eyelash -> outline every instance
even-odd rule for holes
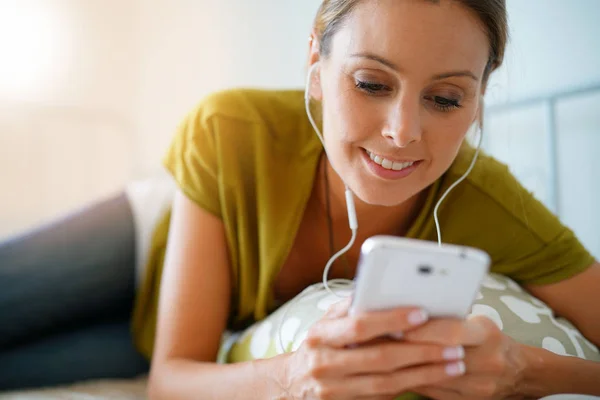
[[[458,100],[450,99],[439,96],[431,96],[426,98],[426,100],[433,100],[433,104],[435,108],[442,112],[448,112],[462,107]]]
[[[462,107],[458,100],[450,99],[444,97],[438,96],[429,96],[424,98],[427,100],[432,100],[435,108],[442,112],[448,112]],[[359,89],[368,93],[372,95],[382,95],[381,92],[385,91],[389,92],[392,89],[385,85],[371,82],[356,80],[355,86]]]
[[[385,85],[371,82],[357,80],[355,85],[358,89],[362,90],[371,94],[379,94],[383,91],[391,91],[391,89]]]

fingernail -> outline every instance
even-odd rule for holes
[[[450,361],[453,360],[461,360],[463,359],[465,355],[464,349],[461,345],[456,347],[450,347],[446,348],[443,352],[443,358]]]
[[[420,325],[428,320],[429,317],[426,311],[422,310],[412,311],[408,316],[408,322],[412,325]]]
[[[465,362],[460,361],[460,362],[453,363],[446,366],[446,373],[450,376],[459,376],[464,375],[466,371],[466,367],[464,363]]]

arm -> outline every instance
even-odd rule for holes
[[[452,345],[462,344],[468,347],[466,361],[467,376],[456,380],[431,387],[418,388],[419,393],[437,399],[450,400],[464,398],[470,395],[488,399],[515,396],[514,398],[538,398],[555,394],[570,393],[600,395],[600,363],[577,358],[557,355],[547,350],[519,344],[502,334],[496,326],[484,317],[475,317],[465,322],[457,321],[439,321],[430,323],[420,330],[407,335],[407,340]],[[533,294],[543,300],[559,314],[574,323],[584,335],[596,344],[600,344],[600,311],[597,306],[600,295],[600,266],[596,263],[584,272],[571,278],[555,284],[527,287]]]
[[[243,398],[270,399],[278,388],[276,371],[280,371],[281,357],[265,361],[232,365],[219,365],[215,363],[221,337],[225,329],[230,308],[231,282],[224,226],[221,220],[202,209],[179,191],[175,199],[161,287],[156,340],[149,385],[150,399],[228,399]]]
[[[600,395],[600,363],[577,358],[557,355],[547,350],[520,344],[502,333],[493,321],[484,316],[476,316],[465,321],[445,319],[434,320],[422,327],[405,335],[407,341],[415,343],[434,343],[447,346],[463,345],[465,349],[465,364],[466,374],[453,380],[416,388],[417,393],[439,400],[482,399],[536,399],[555,394],[577,394]]]
[[[524,372],[521,387],[517,390],[527,398],[538,398],[555,394],[564,394],[568,393],[575,394],[600,395],[600,363],[584,360],[574,357],[560,356],[543,349],[520,345],[527,361],[527,368]]]
[[[353,317],[347,315],[349,302],[334,305],[325,317],[312,326],[309,337],[298,351],[281,355],[270,359],[227,365],[217,365],[215,361],[221,336],[224,331],[229,310],[230,276],[224,227],[219,219],[204,211],[179,192],[175,199],[161,289],[157,335],[149,386],[149,398],[174,400],[185,399],[229,399],[258,400],[310,398],[317,399],[330,398],[375,400],[388,399],[414,385],[432,384],[446,380],[460,372],[457,367],[448,371],[448,364],[456,366],[456,354],[448,355],[443,347],[434,345],[404,346],[400,343],[369,345],[361,349],[348,350],[347,345],[368,343],[391,332],[407,332],[424,322],[409,318],[414,309],[392,310]]]
[[[530,285],[525,288],[532,293],[532,294],[548,304],[557,314],[565,318],[574,324],[582,333],[586,338],[593,342],[596,346],[600,346],[600,308],[596,305],[600,304],[600,263],[597,262],[582,273],[558,283],[546,285]]]
[[[559,315],[570,321],[579,328],[582,334],[596,345],[600,347],[600,308],[596,305],[600,304],[600,263],[596,263],[580,274],[555,284],[534,286],[530,285],[526,287],[533,295],[544,301]],[[528,356],[530,368],[525,377],[525,393],[538,396],[556,393],[580,393],[600,395],[600,364],[571,357],[562,357],[542,349],[530,348],[524,348],[525,352]]]

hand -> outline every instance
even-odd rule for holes
[[[407,308],[348,316],[350,301],[344,300],[331,307],[325,316],[312,327],[301,347],[287,359],[283,385],[286,398],[297,399],[334,399],[338,400],[353,399],[393,399],[398,394],[419,386],[441,384],[463,369],[455,360],[460,354],[457,349],[435,344],[416,344],[390,340],[376,340],[396,332],[406,333],[426,323],[426,316],[417,309]]]
[[[516,399],[525,398],[518,393],[526,365],[526,358],[521,350],[521,346],[510,338],[502,333],[496,325],[489,319],[483,316],[476,316],[463,321],[459,320],[435,320],[406,334],[405,339],[411,343],[434,344],[449,346],[461,345],[465,347],[465,359],[466,372],[463,376],[448,381],[420,387],[415,392],[436,400],[475,399]]]

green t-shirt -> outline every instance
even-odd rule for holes
[[[230,90],[209,96],[183,121],[163,161],[184,193],[201,207],[222,219],[225,226],[232,273],[232,306],[230,320],[232,328],[251,321],[263,319],[276,307],[272,284],[290,251],[311,192],[322,147],[305,115],[303,91]],[[522,284],[545,284],[560,281],[579,273],[593,264],[594,260],[571,231],[567,228],[513,177],[506,166],[482,153],[471,174],[449,194],[440,208],[439,216],[444,242],[476,247],[488,252],[494,262],[490,271],[508,276]],[[154,341],[158,296],[170,217],[169,212],[156,228],[144,282],[137,296],[133,322],[134,337],[138,347],[146,356],[151,357]],[[444,191],[466,171],[475,151],[465,144],[448,171],[430,188],[427,200],[406,237],[435,241],[436,235],[432,209]]]

